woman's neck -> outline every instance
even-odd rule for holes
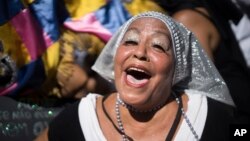
[[[127,135],[131,136],[134,140],[139,139],[143,136],[144,137],[150,138],[154,135],[160,137],[164,137],[163,141],[168,134],[168,133],[176,117],[177,112],[178,110],[178,106],[177,102],[173,99],[167,102],[163,107],[156,111],[152,112],[140,113],[131,111],[125,107],[119,105],[120,114],[121,120],[123,124],[123,127]],[[117,115],[115,105],[116,105],[116,101],[117,99],[116,94],[110,94],[106,99],[103,104],[103,105],[107,111],[108,115],[117,128],[118,130],[119,126],[117,120]],[[182,100],[186,102],[185,98]]]

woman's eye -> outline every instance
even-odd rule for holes
[[[153,47],[158,50],[164,52],[166,52],[166,50],[160,45],[154,44]]]
[[[136,41],[130,40],[128,40],[123,43],[126,45],[137,45],[138,43]]]

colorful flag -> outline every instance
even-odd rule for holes
[[[61,28],[64,27],[76,32],[86,32],[98,37],[106,43],[117,29],[127,20],[132,16],[141,12],[151,10],[164,12],[155,2],[144,0],[66,0],[0,0],[0,40],[3,45],[3,54],[7,55],[12,61],[12,65],[16,66],[15,72],[13,74],[14,81],[5,85],[0,86],[0,95],[9,95],[14,96],[21,93],[28,93],[43,86],[52,86],[56,84],[55,76],[59,61],[59,46],[58,41],[62,34]]]

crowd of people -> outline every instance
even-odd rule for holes
[[[229,125],[238,124],[249,124],[250,118],[249,102],[250,98],[250,69],[240,43],[230,23],[237,25],[247,12],[236,6],[232,1],[224,0],[217,1],[213,0],[155,0],[146,2],[141,0],[121,1],[110,0],[105,4],[99,4],[100,9],[95,16],[100,18],[100,23],[95,21],[85,27],[74,25],[66,20],[65,25],[59,29],[61,33],[58,39],[57,46],[53,48],[53,55],[48,53],[49,59],[42,59],[48,67],[54,58],[56,63],[52,69],[46,68],[48,79],[44,80],[42,85],[32,90],[24,86],[20,89],[10,91],[4,89],[18,85],[14,82],[20,78],[20,58],[13,56],[9,48],[5,49],[6,40],[2,41],[0,51],[0,77],[1,81],[0,91],[1,97],[14,99],[19,103],[24,97],[32,98],[32,104],[38,104],[42,109],[55,108],[58,114],[53,119],[49,118],[48,123],[40,135],[30,137],[38,141],[55,140],[229,140]],[[110,19],[109,14],[115,7],[121,16],[120,19]],[[91,14],[87,15],[80,24],[86,24],[90,19],[94,20]],[[99,23],[105,24],[111,32],[101,29]],[[53,99],[51,103],[41,104],[41,100]],[[107,16],[101,18],[101,13]],[[3,131],[3,121],[0,126]],[[19,64],[14,62],[18,58]]]

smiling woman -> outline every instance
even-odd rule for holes
[[[167,97],[169,97],[171,90],[171,82],[173,78],[174,66],[174,56],[173,51],[171,47],[169,37],[170,33],[163,22],[159,22],[159,19],[151,18],[143,18],[135,21],[131,24],[124,36],[116,53],[115,58],[114,70],[115,72],[115,82],[118,93],[119,92],[120,96],[127,104],[134,105],[134,107],[143,110],[153,107],[166,101]],[[167,94],[162,95],[163,92]],[[162,63],[163,65],[158,65]]]
[[[92,68],[106,79],[115,84],[116,92],[110,94],[106,96],[102,96],[98,94],[90,94],[77,103],[61,112],[61,114],[52,121],[49,127],[37,140],[42,139],[53,141],[54,140],[93,140],[97,141],[114,140],[141,140],[145,141],[150,140],[155,140],[159,141],[166,140],[228,140],[228,129],[229,124],[234,122],[233,111],[234,111],[233,102],[228,92],[227,86],[212,63],[204,53],[204,52],[194,35],[182,25],[165,15],[157,12],[146,12],[133,17],[122,26],[111,39],[102,51],[95,64]]]

